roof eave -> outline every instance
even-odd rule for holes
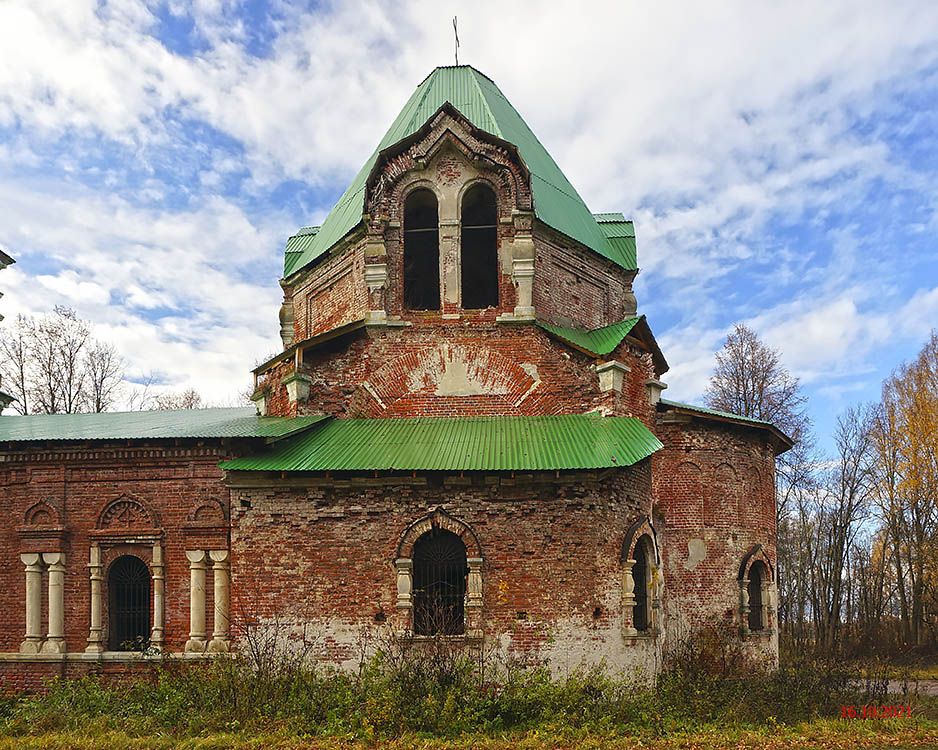
[[[662,399],[657,403],[660,412],[672,412],[703,420],[734,425],[740,427],[764,431],[770,434],[776,447],[776,455],[783,453],[794,447],[794,441],[772,423],[754,421],[744,417],[733,417],[729,415],[714,414],[686,405],[679,404]]]

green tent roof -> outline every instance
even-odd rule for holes
[[[321,414],[294,418],[257,416],[254,407],[237,407],[159,411],[119,412],[14,416],[0,416],[0,442],[39,441],[118,440],[192,438],[262,438],[276,440],[303,430],[327,418]]]
[[[599,469],[633,465],[661,448],[662,444],[639,419],[628,417],[605,417],[589,414],[584,415],[448,418],[360,419],[333,419],[259,454],[223,462],[221,468],[231,471],[412,471],[423,470],[484,471],[521,471]]]
[[[577,329],[554,325],[541,321],[537,321],[537,325],[558,338],[580,349],[597,356],[605,356],[611,353],[622,341],[643,317],[638,316],[596,329]]]
[[[362,217],[367,179],[376,162],[379,152],[413,134],[447,102],[453,106],[477,128],[516,146],[531,176],[535,215],[544,223],[565,234],[626,269],[635,270],[634,236],[629,250],[623,228],[603,228],[534,134],[491,79],[470,66],[449,66],[437,68],[419,85],[372,154],[316,233],[296,242],[301,234],[292,236],[286,252],[284,276],[297,271],[321,256],[359,224]],[[628,224],[620,214],[614,224]]]

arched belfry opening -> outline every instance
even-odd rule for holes
[[[413,191],[407,196],[404,213],[404,229],[403,278],[405,308],[413,310],[440,310],[439,226],[437,198],[431,190],[422,188]]]
[[[489,186],[483,183],[475,183],[463,196],[461,212],[461,306],[465,309],[480,309],[498,306],[497,207],[495,193]]]

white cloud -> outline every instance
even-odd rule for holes
[[[17,133],[0,146],[0,163],[36,170],[47,157],[55,168],[47,182],[25,181],[12,168],[0,175],[0,238],[16,256],[40,255],[57,268],[28,279],[16,266],[0,275],[5,311],[46,309],[54,300],[74,304],[126,349],[134,368],[171,370],[179,380],[215,390],[239,388],[253,353],[264,354],[276,344],[277,238],[291,228],[285,215],[249,218],[235,196],[213,197],[231,175],[247,170],[242,192],[258,196],[287,178],[337,191],[363,162],[415,86],[434,65],[452,62],[451,17],[462,9],[457,2],[343,2],[310,11],[286,4],[268,55],[252,58],[244,43],[248,32],[233,3],[217,0],[169,6],[172,12],[191,15],[209,46],[190,58],[173,52],[152,36],[157,21],[145,4],[8,0],[0,5],[0,123]],[[823,217],[832,210],[859,203],[874,179],[935,190],[894,162],[880,132],[854,127],[874,110],[891,107],[889,93],[938,62],[938,4],[918,2],[828,2],[664,4],[553,2],[538,5],[482,0],[460,18],[461,58],[494,77],[595,210],[624,210],[638,219],[642,289],[681,282],[681,293],[653,303],[673,308],[694,324],[663,333],[674,395],[699,394],[730,316],[749,318],[805,380],[864,366],[878,334],[872,318],[900,308],[894,288],[877,295],[863,275],[854,232],[833,237],[833,261],[815,267],[808,251],[765,246],[760,233],[773,217]],[[138,157],[140,177],[153,174],[146,155],[175,143],[176,118],[194,118],[223,133],[243,150],[243,158],[207,146],[193,183],[190,209],[165,209],[166,185],[148,178],[128,189],[119,170],[104,171],[100,188],[76,188],[83,169],[79,153],[43,157],[43,147],[71,135],[92,139],[103,152],[115,143]],[[806,284],[808,288],[758,314],[747,305],[744,289],[731,304],[714,296],[712,285],[744,264],[754,270],[776,259],[785,254],[762,284]],[[903,308],[902,331],[921,331],[937,313],[936,291],[923,290]],[[308,220],[320,219],[329,206],[310,205]]]

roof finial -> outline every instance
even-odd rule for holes
[[[458,56],[459,41],[457,23],[457,18],[455,15],[453,19],[453,23],[455,42],[455,63],[457,67],[459,65]]]

